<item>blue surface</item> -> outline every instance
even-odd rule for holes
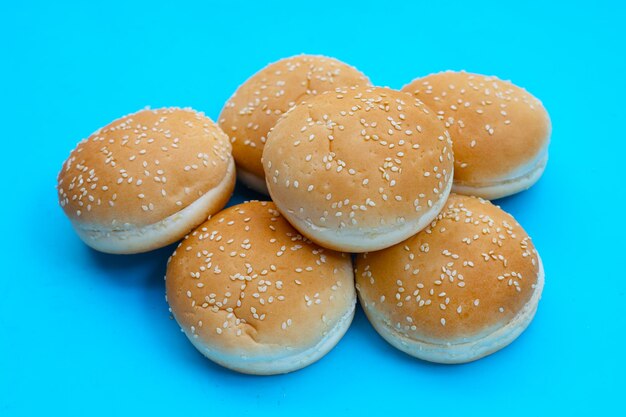
[[[498,2],[426,4],[310,2],[296,7],[276,4],[153,2],[133,5],[110,1],[68,6],[52,2],[3,2],[0,8],[0,140],[2,164],[3,273],[0,282],[0,416],[36,415],[176,415],[307,415],[315,413],[407,415],[483,414],[532,415],[553,412],[603,415],[624,412],[626,333],[624,258],[623,175],[626,17],[622,3],[522,2],[507,7]],[[554,129],[547,172],[534,188],[499,203],[519,220],[532,237],[543,258],[548,278],[535,322],[511,347],[477,362],[460,366],[439,366],[415,360],[391,348],[373,330],[360,310],[344,340],[319,363],[287,376],[253,377],[228,372],[199,355],[170,318],[164,298],[164,267],[172,247],[137,256],[112,256],[94,252],[81,243],[57,205],[55,189],[57,171],[77,141],[111,120],[146,106],[193,106],[215,119],[225,101],[242,81],[269,62],[300,52],[330,54],[358,67],[377,84],[398,88],[417,76],[445,69],[465,69],[513,80],[542,99],[552,117]],[[256,196],[239,189],[233,202]]]

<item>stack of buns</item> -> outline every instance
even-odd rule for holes
[[[237,164],[237,172],[239,180],[256,191],[267,195],[264,170],[261,159],[269,131],[274,127],[281,116],[297,104],[306,99],[340,87],[359,85],[366,86],[370,84],[366,76],[351,66],[332,58],[308,55],[298,55],[278,61],[262,69],[241,85],[225,105],[219,117],[219,125],[230,138],[233,146],[233,155]]]
[[[460,363],[475,360],[499,350],[517,338],[535,316],[545,276],[541,260],[528,235],[513,217],[488,201],[526,190],[538,180],[546,166],[551,125],[544,106],[525,90],[494,77],[451,71],[418,78],[399,90],[372,86],[366,75],[338,60],[320,56],[301,55],[274,62],[247,80],[225,104],[217,123],[195,110],[178,108],[146,109],[114,121],[78,144],[58,175],[58,200],[80,238],[93,249],[121,255],[148,251],[182,240],[167,264],[166,295],[172,314],[193,345],[210,360],[234,370],[255,375],[291,372],[317,361],[336,345],[348,329],[354,315],[357,298],[376,331],[393,346],[420,359],[442,363]],[[272,201],[248,202],[222,210],[232,195],[236,178],[252,189],[270,196]]]

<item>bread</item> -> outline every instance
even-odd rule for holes
[[[412,93],[434,110],[446,124],[452,138],[455,156],[455,170],[453,192],[491,199],[499,198],[519,192],[532,186],[541,176],[547,163],[551,123],[547,112],[539,100],[521,88],[497,78],[476,74],[448,71],[416,79],[401,90]]]
[[[370,85],[367,77],[354,68],[333,58],[311,55],[297,55],[271,64],[258,72],[241,85],[225,105],[218,119],[220,125],[232,141],[233,151],[237,166],[239,179],[249,187],[259,192],[267,194],[261,158],[265,141],[270,130],[281,116],[296,104],[307,98],[338,87],[357,85]]]
[[[434,114],[411,95],[385,88],[369,87],[342,88],[308,99],[288,112],[271,131],[263,153],[266,180],[271,197],[281,212],[301,233],[322,246],[346,252],[361,252],[385,248],[406,239],[426,226],[442,208],[450,189],[453,173],[453,159],[451,143],[447,131]]]
[[[167,298],[174,316],[189,339],[200,352],[213,361],[236,371],[253,374],[274,374],[294,371],[310,364],[321,358],[340,340],[352,321],[356,300],[352,263],[349,255],[320,248],[301,236],[280,214],[272,202],[249,202],[225,209],[200,226],[182,242],[169,261],[166,278]]]
[[[417,358],[439,363],[461,363],[475,360],[501,349],[518,337],[534,317],[544,284],[544,272],[540,258],[529,237],[514,218],[489,202],[478,198],[451,194],[446,206],[429,227],[403,242],[388,249],[359,255],[356,261],[356,282],[361,304],[370,321],[383,338],[397,348]]]
[[[81,239],[92,248],[108,253],[136,253],[158,248],[178,240],[213,213],[222,208],[231,196],[235,181],[235,169],[228,139],[218,126],[202,114],[189,109],[169,108],[141,111],[121,118],[92,134],[72,151],[58,176],[58,196],[60,204]]]

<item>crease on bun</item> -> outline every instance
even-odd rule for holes
[[[174,316],[189,339],[202,354],[225,367],[244,373],[267,375],[294,371],[318,360],[336,345],[348,328],[354,315],[356,300],[353,269],[350,255],[318,247],[298,233],[280,214],[272,202],[247,202],[222,211],[198,227],[182,242],[169,260],[166,277],[167,300]]]
[[[509,179],[490,181],[485,181],[477,183],[466,183],[459,181],[455,181],[452,185],[452,192],[465,195],[474,195],[485,199],[492,200],[502,198],[528,189],[537,182],[542,175],[546,167],[548,158],[547,149],[536,160],[526,166],[521,167],[517,172],[512,174]]]
[[[354,317],[356,302],[337,322],[333,329],[324,334],[320,340],[314,346],[301,349],[294,349],[276,344],[263,344],[265,348],[273,348],[273,352],[269,350],[263,354],[242,355],[227,353],[210,347],[199,339],[185,331],[187,336],[196,349],[209,359],[222,366],[241,373],[257,375],[271,375],[289,373],[303,368],[319,360],[332,350],[347,331],[351,324]]]
[[[136,253],[166,246],[178,240],[186,233],[208,218],[210,214],[219,211],[228,202],[235,184],[235,162],[231,160],[224,177],[220,183],[186,207],[162,220],[149,225],[138,227],[129,224],[115,228],[104,228],[100,225],[90,225],[71,220],[73,228],[82,240],[89,246],[101,252],[116,254],[125,254]]]
[[[523,331],[528,327],[535,315],[544,285],[544,270],[540,257],[538,257],[539,267],[538,283],[529,302],[524,305],[518,314],[512,320],[500,327],[496,327],[489,331],[485,331],[471,338],[466,338],[452,342],[443,343],[426,339],[421,340],[408,337],[403,333],[396,330],[389,320],[370,310],[367,315],[371,323],[382,337],[394,347],[412,356],[431,362],[447,364],[456,364],[474,361],[496,352],[507,346],[520,336]]]

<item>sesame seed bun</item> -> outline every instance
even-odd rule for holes
[[[545,168],[548,157],[548,147],[551,130],[551,123],[547,112],[540,101],[520,87],[494,77],[468,73],[447,71],[417,79],[401,89],[413,94],[434,110],[445,123],[453,140],[455,159],[455,168],[453,192],[493,199],[517,193],[530,187],[539,179]]]
[[[240,180],[252,189],[267,194],[261,157],[268,133],[280,117],[292,107],[308,97],[343,86],[369,85],[369,79],[355,68],[333,58],[310,55],[298,55],[275,62],[262,69],[241,85],[225,105],[218,119],[221,127],[231,140]]]
[[[97,250],[110,253],[138,253],[158,248],[179,240],[192,229],[225,205],[233,191],[235,180],[235,169],[228,138],[216,124],[202,114],[189,109],[168,108],[142,111],[121,118],[92,134],[72,151],[58,176],[58,195],[60,204],[78,234],[86,244]]]
[[[267,184],[272,198],[282,213],[301,233],[324,247],[349,252],[362,252],[381,249],[402,241],[425,227],[437,214],[445,202],[451,186],[453,173],[453,157],[450,139],[443,125],[430,110],[408,94],[385,88],[370,87],[360,88],[351,87],[337,90],[311,98],[294,108],[281,119],[270,133],[263,155]]]
[[[368,318],[380,335],[397,348],[417,358],[440,363],[460,363],[472,361],[490,354],[506,346],[518,337],[534,317],[544,284],[544,274],[541,261],[527,234],[511,215],[483,199],[451,194],[444,209],[427,229],[399,244],[382,251],[363,254],[357,257],[355,270],[359,298]]]
[[[335,346],[347,330],[353,318],[356,300],[352,263],[349,255],[321,248],[301,236],[280,214],[272,202],[249,202],[225,209],[200,226],[182,242],[169,261],[166,278],[167,298],[174,316],[189,339],[200,352],[218,364],[240,372],[254,374],[277,374],[297,370],[318,360]]]

